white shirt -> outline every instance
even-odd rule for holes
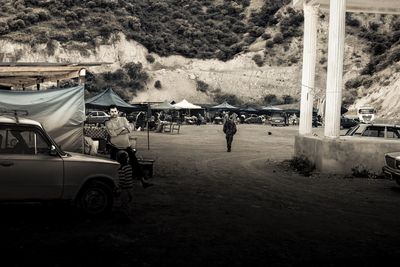
[[[111,144],[118,148],[123,149],[124,149],[130,146],[129,137],[129,133],[133,132],[129,123],[125,117],[115,117],[117,118],[112,118],[109,120],[105,122],[106,127],[107,131],[111,138],[110,139]]]

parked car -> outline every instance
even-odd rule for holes
[[[353,127],[359,124],[360,123],[355,120],[350,118],[344,117],[342,117],[340,123],[341,128],[345,129]]]
[[[86,117],[85,123],[90,124],[103,124],[111,117],[106,112],[102,111],[92,111],[88,113]]]
[[[272,115],[269,121],[270,121],[271,126],[286,126],[287,124],[286,125],[286,120],[283,114],[277,113],[276,113]]]
[[[39,122],[23,118],[0,116],[0,201],[36,201],[41,202],[59,200],[68,201],[75,204],[85,213],[91,215],[98,215],[107,213],[112,209],[118,178],[119,163],[115,161],[71,152],[64,152],[46,132]]]
[[[262,117],[259,116],[255,114],[251,114],[251,115],[243,121],[246,123],[259,123],[259,124],[263,123]]]
[[[386,124],[359,124],[351,128],[346,132],[345,136],[349,136],[370,137],[386,138],[395,139],[399,139],[400,137],[400,126],[396,125]]]
[[[400,185],[400,152],[391,152],[393,153],[389,153],[385,154],[385,165],[382,170],[386,177],[393,179]]]

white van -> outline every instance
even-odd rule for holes
[[[364,106],[357,109],[357,114],[359,119],[361,123],[370,123],[374,121],[376,112],[375,108],[371,106]]]

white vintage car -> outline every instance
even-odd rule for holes
[[[28,119],[9,116],[0,116],[0,201],[38,201],[67,200],[73,202],[84,212],[91,215],[98,215],[106,213],[112,209],[118,177],[119,162],[76,153],[64,152],[46,132],[39,122]]]
[[[400,152],[391,152],[393,153],[389,153],[385,154],[385,165],[383,168],[383,173],[389,178],[396,180],[397,184],[399,184],[400,186]]]

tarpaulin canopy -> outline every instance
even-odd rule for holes
[[[214,110],[238,110],[238,108],[227,103],[228,102],[224,102],[220,104],[212,107],[209,109]]]
[[[182,101],[175,104],[172,106],[182,109],[202,109],[202,107],[197,105],[195,105],[189,102],[186,99],[182,100]]]
[[[86,107],[91,108],[100,108],[105,109],[109,107],[111,105],[116,105],[120,110],[129,111],[134,111],[143,110],[143,108],[139,106],[132,105],[126,102],[119,96],[110,88],[108,89],[107,89],[103,92],[85,101],[86,105]]]
[[[85,119],[84,86],[71,87],[72,88],[37,91],[6,91],[0,90],[0,109],[9,110],[26,110],[29,114],[27,118],[35,120],[41,123],[52,138],[65,150],[75,152],[83,152],[83,123]]]
[[[257,109],[250,107],[245,108],[241,109],[246,112],[256,112],[259,110],[255,110]]]
[[[151,105],[151,109],[158,110],[172,110],[181,109],[178,107],[176,107],[168,102],[169,101],[165,101],[165,102],[157,104]]]
[[[267,107],[262,107],[262,110],[267,111],[282,111],[283,109],[277,107],[271,106],[265,106]]]

